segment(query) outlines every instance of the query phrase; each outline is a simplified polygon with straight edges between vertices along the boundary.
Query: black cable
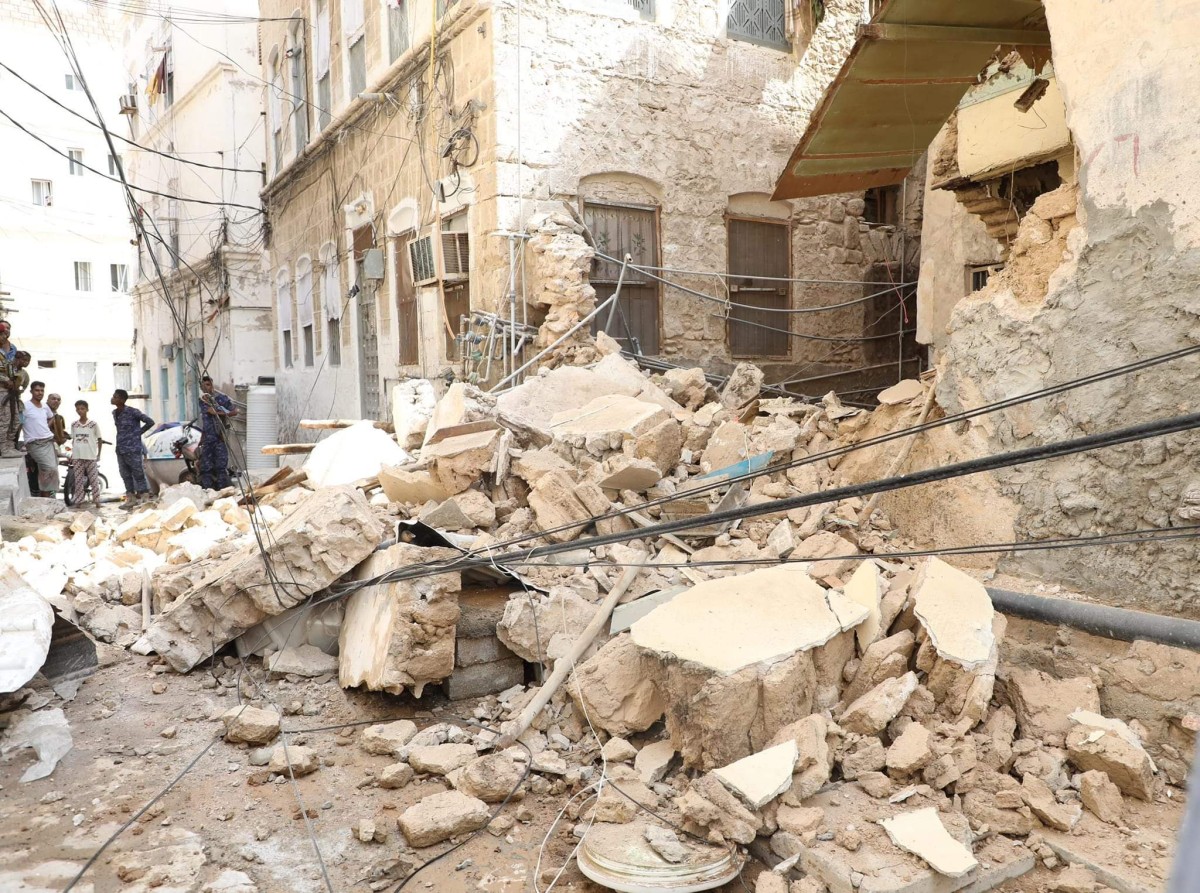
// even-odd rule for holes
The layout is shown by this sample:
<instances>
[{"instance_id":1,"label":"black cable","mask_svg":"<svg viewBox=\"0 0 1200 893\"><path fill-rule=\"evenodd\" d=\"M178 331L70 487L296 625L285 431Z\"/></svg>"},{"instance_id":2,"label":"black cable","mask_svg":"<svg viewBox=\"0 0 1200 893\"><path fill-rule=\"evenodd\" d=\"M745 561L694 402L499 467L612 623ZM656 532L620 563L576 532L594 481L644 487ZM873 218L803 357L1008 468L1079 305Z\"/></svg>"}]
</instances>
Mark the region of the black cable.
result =
<instances>
[{"instance_id":1,"label":"black cable","mask_svg":"<svg viewBox=\"0 0 1200 893\"><path fill-rule=\"evenodd\" d=\"M146 146L135 141L117 134L112 134L116 139L149 153L161 156L187 165L215 170L256 174L261 175L261 169L245 169L208 164L190 160ZM0 61L0 67L7 71L32 89L72 115L97 128L103 129L100 123L71 108L53 96L31 82L6 64Z\"/></svg>"},{"instance_id":2,"label":"black cable","mask_svg":"<svg viewBox=\"0 0 1200 893\"><path fill-rule=\"evenodd\" d=\"M232 207L248 210L260 214L265 213L260 209L250 206L232 202L216 202L207 200L183 197L129 184L124 179L103 173L97 169L78 160L72 159L70 155L54 146L49 142L35 134L0 108L0 114L20 130L57 154L69 160L72 164L77 165L105 179L120 183L126 187L144 193L182 202L222 207Z\"/></svg>"}]
</instances>

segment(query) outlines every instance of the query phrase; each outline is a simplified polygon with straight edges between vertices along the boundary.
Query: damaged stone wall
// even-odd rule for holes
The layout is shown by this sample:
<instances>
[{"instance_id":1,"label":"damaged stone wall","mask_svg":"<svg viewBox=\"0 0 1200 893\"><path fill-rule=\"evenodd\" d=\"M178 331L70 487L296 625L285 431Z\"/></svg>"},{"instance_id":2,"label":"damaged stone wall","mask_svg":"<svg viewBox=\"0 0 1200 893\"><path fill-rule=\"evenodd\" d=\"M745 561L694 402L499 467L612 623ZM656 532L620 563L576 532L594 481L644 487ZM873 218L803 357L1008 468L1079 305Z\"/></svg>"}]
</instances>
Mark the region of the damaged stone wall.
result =
<instances>
[{"instance_id":1,"label":"damaged stone wall","mask_svg":"<svg viewBox=\"0 0 1200 893\"><path fill-rule=\"evenodd\" d=\"M1007 270L954 309L937 400L950 413L1197 343L1200 333L1200 213L1191 199L1200 176L1192 129L1184 123L1200 68L1189 38L1200 26L1200 8L1164 1L1147 17L1144 6L1125 0L1097 6L1072 0L1046 0L1056 70L1079 158L1078 201L1068 185L1040 198L1022 224ZM997 473L998 513L1014 513L1016 539L1062 536L1177 525L1190 517L1184 496L1200 482L1200 443L1194 434L1181 434ZM1021 448L1195 410L1200 364L1194 357L1130 377L1123 377L971 422L956 451L966 455ZM1029 552L1005 560L1001 567L1058 581L1114 604L1200 617L1194 594L1196 548L1187 541L1138 547ZM933 539L933 530L907 531Z\"/></svg>"},{"instance_id":2,"label":"damaged stone wall","mask_svg":"<svg viewBox=\"0 0 1200 893\"><path fill-rule=\"evenodd\" d=\"M902 240L915 257L923 170L910 183L909 233L903 240L895 228L867 226L861 193L771 203L772 188L824 87L837 72L854 37L862 6L848 0L826 3L826 15L808 44L798 43L794 54L725 37L724 5L705 0L659 4L652 22L624 3L526 4L519 22L523 63L518 70L516 10L506 7L495 10L495 37L499 219L520 221L540 213L564 213L562 203L578 208L587 201L658 208L659 264L686 270L726 272L727 214L790 223L792 276L822 280L867 280L873 265L899 259ZM661 354L727 370L731 361L722 306L664 287L660 292ZM790 339L790 356L757 361L815 364L807 373L863 364L864 345ZM881 312L869 302L834 312L792 317L792 331L824 336L859 335ZM864 285L796 284L791 292L793 307L838 303L863 296ZM719 278L669 273L681 285L720 298L727 297ZM518 119L515 70L523 71ZM537 302L540 294L530 285L529 300Z\"/></svg>"}]
</instances>

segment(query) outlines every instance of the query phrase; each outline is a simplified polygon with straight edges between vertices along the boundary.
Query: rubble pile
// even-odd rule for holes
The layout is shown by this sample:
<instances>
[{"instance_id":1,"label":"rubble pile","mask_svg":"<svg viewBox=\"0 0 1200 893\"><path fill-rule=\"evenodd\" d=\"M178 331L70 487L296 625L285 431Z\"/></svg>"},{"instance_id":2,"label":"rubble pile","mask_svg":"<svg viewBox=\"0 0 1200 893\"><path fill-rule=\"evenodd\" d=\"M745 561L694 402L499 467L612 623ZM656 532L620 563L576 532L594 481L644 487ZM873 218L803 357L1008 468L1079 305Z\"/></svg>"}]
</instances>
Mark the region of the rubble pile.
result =
<instances>
[{"instance_id":1,"label":"rubble pile","mask_svg":"<svg viewBox=\"0 0 1200 893\"><path fill-rule=\"evenodd\" d=\"M1105 715L1092 677L1061 679L999 661L1006 623L977 579L934 557L911 562L889 557L910 547L879 510L864 512L863 500L763 513L731 523L702 524L713 509L758 506L836 485L837 457L771 470L857 440L871 416L830 396L816 403L763 396L761 371L742 364L718 394L698 369L646 376L601 337L596 364L548 369L496 397L456 383L435 401L431 383L407 383L393 400L395 439L359 425L331 435L318 458L323 472L258 501L255 520L233 497L168 492L156 507L126 515L61 514L0 552L35 592L90 634L187 672L231 645L278 676L336 681L344 688L420 697L434 684L454 699L472 698L474 723L394 721L345 732L375 764L362 784L397 792L434 778L442 787L401 810L391 825L365 817L349 830L361 845L384 843L397 831L410 848L424 848L513 824L496 807L533 798L575 796L563 811L584 846L579 867L603 884L611 851L637 852L640 870L737 872L745 846L784 864L759 890L799 872L803 890L986 890L1042 864L1057 868L1072 834L1121 828L1129 800L1152 801L1164 784L1135 727ZM320 773L322 753L284 738L276 708L247 690L250 702L221 713L226 744L262 753L254 783ZM889 411L904 425L920 412L929 384L913 381L889 391ZM579 546L546 559L505 567L505 549L538 541ZM656 521L699 518L676 536L636 536ZM453 563L465 554L494 557L491 568L463 573ZM353 474L340 474L329 458L353 441ZM382 573L430 564L428 575L373 583ZM626 534L625 542L590 547L593 534ZM528 664L553 672L539 687Z\"/></svg>"}]
</instances>

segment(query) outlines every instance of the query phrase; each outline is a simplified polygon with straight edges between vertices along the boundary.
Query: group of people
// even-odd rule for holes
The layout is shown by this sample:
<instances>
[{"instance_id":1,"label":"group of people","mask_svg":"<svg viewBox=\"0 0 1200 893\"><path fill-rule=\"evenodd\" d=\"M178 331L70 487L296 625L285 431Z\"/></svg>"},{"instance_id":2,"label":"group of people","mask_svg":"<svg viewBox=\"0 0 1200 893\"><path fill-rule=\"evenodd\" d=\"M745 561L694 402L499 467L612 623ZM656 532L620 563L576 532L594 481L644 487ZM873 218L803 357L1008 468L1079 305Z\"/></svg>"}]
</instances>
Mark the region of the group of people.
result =
<instances>
[{"instance_id":1,"label":"group of people","mask_svg":"<svg viewBox=\"0 0 1200 893\"><path fill-rule=\"evenodd\" d=\"M89 501L97 507L101 497L98 465L103 441L97 421L88 417L89 404L80 398L74 405L78 417L68 429L58 410L62 402L58 394L45 395L45 383L28 379L29 352L18 350L11 340L11 323L0 319L0 458L28 456L37 466L37 486L32 495L54 498L59 487L59 448L70 441L74 505L82 505ZM127 404L129 394L123 389L116 389L111 399L116 436L115 447L127 505L149 500L150 490L144 466L145 448L141 438L156 425L148 415ZM210 375L201 378L202 433L199 462L200 485L218 490L230 485L226 440L227 420L238 413L230 397L216 391ZM23 436L24 452L17 446L18 435ZM30 397L23 401L22 395L28 387Z\"/></svg>"}]
</instances>

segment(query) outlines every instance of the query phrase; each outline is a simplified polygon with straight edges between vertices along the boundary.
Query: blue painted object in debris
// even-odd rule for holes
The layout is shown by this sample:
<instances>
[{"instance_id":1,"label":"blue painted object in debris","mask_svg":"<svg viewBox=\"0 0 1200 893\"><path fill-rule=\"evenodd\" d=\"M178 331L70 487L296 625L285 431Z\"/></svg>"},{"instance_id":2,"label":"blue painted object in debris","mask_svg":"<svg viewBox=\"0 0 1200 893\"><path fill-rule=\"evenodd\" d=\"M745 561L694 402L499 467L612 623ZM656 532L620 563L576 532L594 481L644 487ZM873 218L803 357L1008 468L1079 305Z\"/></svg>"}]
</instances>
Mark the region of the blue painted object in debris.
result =
<instances>
[{"instance_id":1,"label":"blue painted object in debris","mask_svg":"<svg viewBox=\"0 0 1200 893\"><path fill-rule=\"evenodd\" d=\"M740 477L750 473L756 472L766 467L770 462L775 454L772 450L749 458L733 465L722 468L701 476L694 480L703 481L718 478L731 478Z\"/></svg>"}]
</instances>

